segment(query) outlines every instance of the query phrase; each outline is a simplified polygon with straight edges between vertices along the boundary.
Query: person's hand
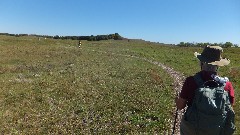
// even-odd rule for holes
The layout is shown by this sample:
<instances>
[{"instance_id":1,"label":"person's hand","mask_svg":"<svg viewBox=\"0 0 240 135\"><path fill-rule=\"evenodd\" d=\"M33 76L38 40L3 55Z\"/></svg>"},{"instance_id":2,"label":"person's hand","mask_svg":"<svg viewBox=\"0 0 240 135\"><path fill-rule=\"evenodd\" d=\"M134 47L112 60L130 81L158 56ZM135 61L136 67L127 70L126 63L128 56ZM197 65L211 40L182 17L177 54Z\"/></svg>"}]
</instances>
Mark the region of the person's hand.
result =
<instances>
[{"instance_id":1,"label":"person's hand","mask_svg":"<svg viewBox=\"0 0 240 135\"><path fill-rule=\"evenodd\" d=\"M175 100L176 105L179 110L183 109L184 108L185 108L187 101L184 99L180 97L176 97Z\"/></svg>"}]
</instances>

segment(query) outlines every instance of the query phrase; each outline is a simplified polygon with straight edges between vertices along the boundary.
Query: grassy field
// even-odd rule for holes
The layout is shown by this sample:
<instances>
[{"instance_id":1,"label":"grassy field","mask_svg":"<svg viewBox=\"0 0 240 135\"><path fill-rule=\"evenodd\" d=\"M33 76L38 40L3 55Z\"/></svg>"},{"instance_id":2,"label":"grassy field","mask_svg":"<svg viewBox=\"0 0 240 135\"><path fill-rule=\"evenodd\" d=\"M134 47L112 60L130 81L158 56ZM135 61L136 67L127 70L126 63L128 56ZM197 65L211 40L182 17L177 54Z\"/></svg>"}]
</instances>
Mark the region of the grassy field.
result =
<instances>
[{"instance_id":1,"label":"grassy field","mask_svg":"<svg viewBox=\"0 0 240 135\"><path fill-rule=\"evenodd\" d=\"M198 62L192 53L196 51L201 52L201 48L185 48L165 46L153 43L141 41L112 41L114 40L95 42L83 41L81 49L77 48L77 41L67 40L41 39L40 41L35 37L18 37L0 36L0 133L3 134L104 134L139 134L146 133L150 134L157 133L170 133L172 122L175 92L173 90L172 80L166 72L157 66L137 58L125 56L123 55L131 55L142 57L161 62L184 74L185 76L192 75L199 70ZM231 58L231 65L220 69L221 76L228 76L233 83L236 92L236 102L235 107L237 127L240 127L239 88L240 65L238 61L240 50L239 48L225 49L225 56ZM236 134L240 134L238 130Z\"/></svg>"}]
</instances>

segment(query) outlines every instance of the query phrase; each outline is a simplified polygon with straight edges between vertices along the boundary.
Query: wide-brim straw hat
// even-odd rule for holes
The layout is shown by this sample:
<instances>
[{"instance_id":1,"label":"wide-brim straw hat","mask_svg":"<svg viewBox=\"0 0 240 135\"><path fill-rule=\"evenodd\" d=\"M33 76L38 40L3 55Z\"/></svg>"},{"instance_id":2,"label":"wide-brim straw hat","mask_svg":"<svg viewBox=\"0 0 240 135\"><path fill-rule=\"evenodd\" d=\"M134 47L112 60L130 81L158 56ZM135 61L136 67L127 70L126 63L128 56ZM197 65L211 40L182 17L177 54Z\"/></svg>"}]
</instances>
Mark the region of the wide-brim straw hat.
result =
<instances>
[{"instance_id":1,"label":"wide-brim straw hat","mask_svg":"<svg viewBox=\"0 0 240 135\"><path fill-rule=\"evenodd\" d=\"M221 56L222 51L223 53L223 49L219 46L206 46L201 54L196 52L194 54L201 62L205 62L212 65L223 66L228 65L230 62L230 60L225 58L223 59Z\"/></svg>"}]
</instances>

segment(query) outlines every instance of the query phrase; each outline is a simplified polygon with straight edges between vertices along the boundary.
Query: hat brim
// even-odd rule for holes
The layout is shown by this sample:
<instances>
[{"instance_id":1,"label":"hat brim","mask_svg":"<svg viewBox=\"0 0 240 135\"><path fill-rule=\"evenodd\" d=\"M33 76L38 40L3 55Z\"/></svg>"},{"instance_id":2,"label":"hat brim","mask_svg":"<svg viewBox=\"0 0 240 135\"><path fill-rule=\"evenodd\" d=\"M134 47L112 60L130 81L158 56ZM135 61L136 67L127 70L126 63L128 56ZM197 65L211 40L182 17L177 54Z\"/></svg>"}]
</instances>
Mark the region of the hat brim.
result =
<instances>
[{"instance_id":1,"label":"hat brim","mask_svg":"<svg viewBox=\"0 0 240 135\"><path fill-rule=\"evenodd\" d=\"M229 64L230 62L230 60L226 59L227 58L223 59L222 59L218 61L214 61L210 62L205 59L207 58L205 58L199 53L195 52L194 54L196 58L197 57L201 62L207 62L208 64L220 66L225 66Z\"/></svg>"}]
</instances>

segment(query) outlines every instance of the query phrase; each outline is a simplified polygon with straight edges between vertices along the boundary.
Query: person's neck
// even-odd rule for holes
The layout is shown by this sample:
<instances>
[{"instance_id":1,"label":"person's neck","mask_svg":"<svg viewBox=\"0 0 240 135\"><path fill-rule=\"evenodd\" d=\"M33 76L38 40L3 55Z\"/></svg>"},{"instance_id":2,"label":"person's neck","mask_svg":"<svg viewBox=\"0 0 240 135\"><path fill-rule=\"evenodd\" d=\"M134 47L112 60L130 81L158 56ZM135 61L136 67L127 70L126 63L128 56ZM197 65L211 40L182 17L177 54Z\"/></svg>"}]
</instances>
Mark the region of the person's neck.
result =
<instances>
[{"instance_id":1,"label":"person's neck","mask_svg":"<svg viewBox=\"0 0 240 135\"><path fill-rule=\"evenodd\" d=\"M211 80L214 79L210 76L212 75L217 75L217 72L208 71L202 70L201 73L202 71L202 76L204 79L205 80Z\"/></svg>"}]
</instances>

